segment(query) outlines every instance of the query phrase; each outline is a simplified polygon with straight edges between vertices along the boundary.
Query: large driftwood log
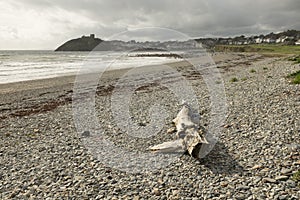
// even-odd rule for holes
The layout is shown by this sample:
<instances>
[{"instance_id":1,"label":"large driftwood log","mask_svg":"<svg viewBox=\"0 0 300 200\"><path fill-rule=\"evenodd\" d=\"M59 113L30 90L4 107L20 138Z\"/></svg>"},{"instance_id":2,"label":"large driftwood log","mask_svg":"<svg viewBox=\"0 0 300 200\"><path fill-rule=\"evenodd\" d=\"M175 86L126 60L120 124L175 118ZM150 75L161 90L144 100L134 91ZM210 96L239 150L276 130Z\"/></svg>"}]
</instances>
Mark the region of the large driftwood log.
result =
<instances>
[{"instance_id":1,"label":"large driftwood log","mask_svg":"<svg viewBox=\"0 0 300 200\"><path fill-rule=\"evenodd\" d=\"M208 144L208 143L204 135L204 130L200 129L199 122L200 124L199 118L194 115L191 110L187 104L183 104L183 108L181 110L177 115L177 117L172 121L175 123L176 129L177 131L175 136L175 140L167 142L165 142L161 144L150 147L150 150L161 152L169 152L188 151L189 154L195 156L195 152L197 152L196 157L203 143Z\"/></svg>"}]
</instances>

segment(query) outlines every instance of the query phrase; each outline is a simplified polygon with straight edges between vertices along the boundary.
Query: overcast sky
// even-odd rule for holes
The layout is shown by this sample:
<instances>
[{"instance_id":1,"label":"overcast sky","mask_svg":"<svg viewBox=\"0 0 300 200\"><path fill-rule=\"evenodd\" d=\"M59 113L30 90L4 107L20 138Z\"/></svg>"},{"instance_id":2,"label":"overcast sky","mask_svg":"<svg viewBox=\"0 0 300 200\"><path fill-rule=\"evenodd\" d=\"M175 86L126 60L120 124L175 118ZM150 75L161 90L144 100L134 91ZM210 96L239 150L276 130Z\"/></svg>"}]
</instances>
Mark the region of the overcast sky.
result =
<instances>
[{"instance_id":1,"label":"overcast sky","mask_svg":"<svg viewBox=\"0 0 300 200\"><path fill-rule=\"evenodd\" d=\"M101 39L109 39L114 35L129 30L131 31L137 28L150 27L158 27L172 29L192 37L221 36L233 36L243 34L247 35L274 32L290 29L295 29L300 30L300 4L299 0L260 0L256 1L252 0L0 0L0 6L1 10L0 15L0 49L54 49L67 40L94 33ZM145 35L140 31L133 39L140 40L151 39L155 40L160 39L165 39L169 36L165 34L152 33L153 38L149 38L149 33Z\"/></svg>"}]
</instances>

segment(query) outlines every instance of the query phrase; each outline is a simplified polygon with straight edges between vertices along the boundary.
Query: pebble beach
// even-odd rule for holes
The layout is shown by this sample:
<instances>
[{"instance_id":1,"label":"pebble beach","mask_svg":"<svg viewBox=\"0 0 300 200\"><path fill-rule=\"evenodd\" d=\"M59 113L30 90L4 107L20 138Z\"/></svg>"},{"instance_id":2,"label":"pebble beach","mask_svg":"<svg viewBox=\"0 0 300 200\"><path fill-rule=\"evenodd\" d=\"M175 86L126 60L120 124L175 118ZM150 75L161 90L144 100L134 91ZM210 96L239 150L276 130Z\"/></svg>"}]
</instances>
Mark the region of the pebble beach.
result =
<instances>
[{"instance_id":1,"label":"pebble beach","mask_svg":"<svg viewBox=\"0 0 300 200\"><path fill-rule=\"evenodd\" d=\"M272 56L249 53L216 53L212 56L223 79L218 84L224 84L227 107L227 112L218 141L210 153L202 159L196 159L185 153L168 165L158 170L142 173L131 173L110 167L90 153L82 141L85 135L78 134L73 120L72 99L75 76L70 76L5 84L0 84L0 199L166 199L281 199L300 199L300 183L294 180L293 176L300 168L300 86L289 82L286 76L300 69L300 65L289 61L283 56ZM129 138L115 123L111 113L110 98L116 82L128 69L106 71L97 87L95 102L98 118L104 128L104 134L119 147L146 152L149 146L171 140L174 136L166 131L173 127L172 120L181 108L175 97L167 88L152 85L138 89L132 98L130 109L133 117L139 126L147 126L149 122L149 107L156 102L164 106L168 113L161 131L151 138ZM209 94L201 75L185 62L171 63L170 66L180 72L193 87L199 103L200 124L205 128L209 126L210 109Z\"/></svg>"}]
</instances>

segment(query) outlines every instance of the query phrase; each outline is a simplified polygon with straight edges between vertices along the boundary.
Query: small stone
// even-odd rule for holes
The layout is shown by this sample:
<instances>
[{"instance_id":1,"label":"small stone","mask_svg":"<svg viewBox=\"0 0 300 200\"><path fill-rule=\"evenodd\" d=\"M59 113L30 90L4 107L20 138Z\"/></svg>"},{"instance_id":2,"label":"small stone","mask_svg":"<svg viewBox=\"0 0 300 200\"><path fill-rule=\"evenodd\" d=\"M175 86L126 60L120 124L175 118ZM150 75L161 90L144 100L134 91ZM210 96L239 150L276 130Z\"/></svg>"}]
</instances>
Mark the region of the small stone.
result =
<instances>
[{"instance_id":1,"label":"small stone","mask_svg":"<svg viewBox=\"0 0 300 200\"><path fill-rule=\"evenodd\" d=\"M262 165L256 165L251 168L253 170L262 168Z\"/></svg>"},{"instance_id":2,"label":"small stone","mask_svg":"<svg viewBox=\"0 0 300 200\"><path fill-rule=\"evenodd\" d=\"M294 161L294 165L300 165L300 160L295 162Z\"/></svg>"},{"instance_id":3,"label":"small stone","mask_svg":"<svg viewBox=\"0 0 300 200\"><path fill-rule=\"evenodd\" d=\"M242 185L238 185L236 188L236 190L249 190L250 187L248 186Z\"/></svg>"},{"instance_id":4,"label":"small stone","mask_svg":"<svg viewBox=\"0 0 300 200\"><path fill-rule=\"evenodd\" d=\"M276 180L271 178L264 178L263 177L262 182L267 183L276 183Z\"/></svg>"},{"instance_id":5,"label":"small stone","mask_svg":"<svg viewBox=\"0 0 300 200\"><path fill-rule=\"evenodd\" d=\"M88 131L84 131L82 134L83 137L89 137L90 136L90 132Z\"/></svg>"},{"instance_id":6,"label":"small stone","mask_svg":"<svg viewBox=\"0 0 300 200\"><path fill-rule=\"evenodd\" d=\"M85 178L82 176L76 176L75 174L74 179L76 181L81 181Z\"/></svg>"},{"instance_id":7,"label":"small stone","mask_svg":"<svg viewBox=\"0 0 300 200\"><path fill-rule=\"evenodd\" d=\"M173 196L178 196L179 192L179 190L173 190L172 193Z\"/></svg>"},{"instance_id":8,"label":"small stone","mask_svg":"<svg viewBox=\"0 0 300 200\"><path fill-rule=\"evenodd\" d=\"M288 179L290 177L286 176L278 176L274 179L280 181L284 181Z\"/></svg>"},{"instance_id":9,"label":"small stone","mask_svg":"<svg viewBox=\"0 0 300 200\"><path fill-rule=\"evenodd\" d=\"M287 174L291 174L292 170L292 169L283 168L281 171L281 174L286 175Z\"/></svg>"},{"instance_id":10,"label":"small stone","mask_svg":"<svg viewBox=\"0 0 300 200\"><path fill-rule=\"evenodd\" d=\"M167 130L168 135L169 134L171 134L175 132L176 130L176 128L174 127L170 128Z\"/></svg>"},{"instance_id":11,"label":"small stone","mask_svg":"<svg viewBox=\"0 0 300 200\"><path fill-rule=\"evenodd\" d=\"M228 184L228 182L227 181L224 181L220 182L220 184L222 187L226 187Z\"/></svg>"},{"instance_id":12,"label":"small stone","mask_svg":"<svg viewBox=\"0 0 300 200\"><path fill-rule=\"evenodd\" d=\"M36 190L38 189L38 186L37 185L33 185L32 188Z\"/></svg>"},{"instance_id":13,"label":"small stone","mask_svg":"<svg viewBox=\"0 0 300 200\"><path fill-rule=\"evenodd\" d=\"M292 165L291 161L285 161L284 163L283 161L283 166L291 166Z\"/></svg>"},{"instance_id":14,"label":"small stone","mask_svg":"<svg viewBox=\"0 0 300 200\"><path fill-rule=\"evenodd\" d=\"M268 172L269 170L269 168L265 168L260 171L262 172Z\"/></svg>"},{"instance_id":15,"label":"small stone","mask_svg":"<svg viewBox=\"0 0 300 200\"><path fill-rule=\"evenodd\" d=\"M293 180L289 180L285 182L287 183L287 185L293 188L297 185L296 184Z\"/></svg>"},{"instance_id":16,"label":"small stone","mask_svg":"<svg viewBox=\"0 0 300 200\"><path fill-rule=\"evenodd\" d=\"M37 129L32 130L35 132L33 133L37 133L41 130Z\"/></svg>"},{"instance_id":17,"label":"small stone","mask_svg":"<svg viewBox=\"0 0 300 200\"><path fill-rule=\"evenodd\" d=\"M280 197L279 195L279 200L283 200L287 199L287 195L281 195Z\"/></svg>"},{"instance_id":18,"label":"small stone","mask_svg":"<svg viewBox=\"0 0 300 200\"><path fill-rule=\"evenodd\" d=\"M138 125L141 126L145 127L147 124L147 122L145 121L141 122L139 122Z\"/></svg>"},{"instance_id":19,"label":"small stone","mask_svg":"<svg viewBox=\"0 0 300 200\"><path fill-rule=\"evenodd\" d=\"M164 185L165 183L162 178L159 178L158 181L159 184Z\"/></svg>"},{"instance_id":20,"label":"small stone","mask_svg":"<svg viewBox=\"0 0 300 200\"><path fill-rule=\"evenodd\" d=\"M256 177L253 182L256 184L257 184L262 180L261 177Z\"/></svg>"},{"instance_id":21,"label":"small stone","mask_svg":"<svg viewBox=\"0 0 300 200\"><path fill-rule=\"evenodd\" d=\"M134 196L133 200L139 200L139 196Z\"/></svg>"},{"instance_id":22,"label":"small stone","mask_svg":"<svg viewBox=\"0 0 300 200\"><path fill-rule=\"evenodd\" d=\"M64 191L65 189L66 191L66 187L62 186L61 185L60 190Z\"/></svg>"},{"instance_id":23,"label":"small stone","mask_svg":"<svg viewBox=\"0 0 300 200\"><path fill-rule=\"evenodd\" d=\"M242 200L246 199L245 195L241 194L238 194L238 195L234 197L238 200Z\"/></svg>"},{"instance_id":24,"label":"small stone","mask_svg":"<svg viewBox=\"0 0 300 200\"><path fill-rule=\"evenodd\" d=\"M232 126L231 124L228 124L224 125L224 128L228 128Z\"/></svg>"},{"instance_id":25,"label":"small stone","mask_svg":"<svg viewBox=\"0 0 300 200\"><path fill-rule=\"evenodd\" d=\"M157 196L161 195L161 193L158 188L154 188L153 191L153 193Z\"/></svg>"}]
</instances>

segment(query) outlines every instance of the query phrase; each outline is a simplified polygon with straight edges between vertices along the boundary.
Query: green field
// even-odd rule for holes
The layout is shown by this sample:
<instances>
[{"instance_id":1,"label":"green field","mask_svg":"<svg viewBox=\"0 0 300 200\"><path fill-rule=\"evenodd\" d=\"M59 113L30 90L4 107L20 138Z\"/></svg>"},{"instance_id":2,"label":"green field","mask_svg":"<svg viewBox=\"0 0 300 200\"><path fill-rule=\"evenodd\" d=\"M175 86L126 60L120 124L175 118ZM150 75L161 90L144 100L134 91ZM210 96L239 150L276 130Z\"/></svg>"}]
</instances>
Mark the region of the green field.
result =
<instances>
[{"instance_id":1,"label":"green field","mask_svg":"<svg viewBox=\"0 0 300 200\"><path fill-rule=\"evenodd\" d=\"M267 53L276 54L300 54L300 45L286 45L268 44L253 44L249 45L216 45L215 47L215 51L228 52L253 52L264 53L269 54Z\"/></svg>"}]
</instances>

